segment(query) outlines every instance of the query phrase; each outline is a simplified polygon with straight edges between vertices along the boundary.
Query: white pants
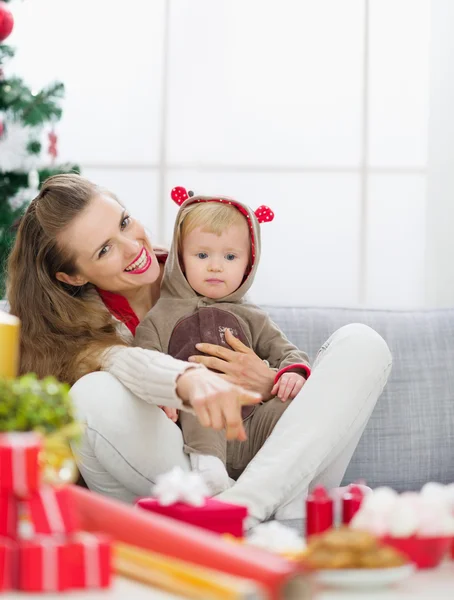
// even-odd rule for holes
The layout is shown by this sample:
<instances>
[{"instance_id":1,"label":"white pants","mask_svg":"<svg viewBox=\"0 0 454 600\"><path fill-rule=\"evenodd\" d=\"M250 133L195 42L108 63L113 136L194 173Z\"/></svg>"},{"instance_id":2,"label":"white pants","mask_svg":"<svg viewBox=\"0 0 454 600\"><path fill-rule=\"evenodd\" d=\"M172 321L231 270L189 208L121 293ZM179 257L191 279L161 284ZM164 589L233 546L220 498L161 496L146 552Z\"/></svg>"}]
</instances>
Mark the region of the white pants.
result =
<instances>
[{"instance_id":1,"label":"white pants","mask_svg":"<svg viewBox=\"0 0 454 600\"><path fill-rule=\"evenodd\" d=\"M387 344L376 332L364 325L352 324L337 330L322 347L316 359L312 374L302 390L282 416L268 440L232 488L221 494L220 498L248 506L252 519L260 522L275 514L281 518L303 517L303 502L298 502L312 486L319 483L331 488L339 485L365 427L390 373L392 360ZM108 373L98 372L83 377L71 389L79 418L87 423L87 428L77 452L80 470L89 488L103 494L129 501L139 496L148 495L156 476L178 465L189 471L189 463L184 453L181 431L157 406L148 404L131 394L121 383ZM300 514L294 512L294 507L300 505Z\"/></svg>"}]
</instances>

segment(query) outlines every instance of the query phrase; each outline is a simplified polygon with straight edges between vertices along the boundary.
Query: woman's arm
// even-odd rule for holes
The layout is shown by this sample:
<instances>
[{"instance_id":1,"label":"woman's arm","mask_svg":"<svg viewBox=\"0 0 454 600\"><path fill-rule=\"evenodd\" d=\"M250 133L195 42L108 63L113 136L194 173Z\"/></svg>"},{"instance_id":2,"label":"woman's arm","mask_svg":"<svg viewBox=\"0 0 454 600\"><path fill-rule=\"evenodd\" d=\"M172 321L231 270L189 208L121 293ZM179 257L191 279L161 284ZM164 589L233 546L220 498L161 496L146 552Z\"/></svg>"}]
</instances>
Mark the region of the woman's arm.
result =
<instances>
[{"instance_id":1,"label":"woman's arm","mask_svg":"<svg viewBox=\"0 0 454 600\"><path fill-rule=\"evenodd\" d=\"M219 376L198 365L192 365L156 351L120 346L116 346L107 350L103 358L102 369L109 372L138 397L150 403L193 411L203 426L226 430L227 439L245 440L246 436L242 422L241 409L243 405L257 404L263 399L261 395L244 389L224 380Z\"/></svg>"},{"instance_id":2,"label":"woman's arm","mask_svg":"<svg viewBox=\"0 0 454 600\"><path fill-rule=\"evenodd\" d=\"M185 405L177 392L177 378L194 365L173 358L161 352L136 347L122 346L114 346L106 351L102 359L102 369L112 374L127 388L135 395L148 403L172 407L185 410L190 410L189 406Z\"/></svg>"}]
</instances>

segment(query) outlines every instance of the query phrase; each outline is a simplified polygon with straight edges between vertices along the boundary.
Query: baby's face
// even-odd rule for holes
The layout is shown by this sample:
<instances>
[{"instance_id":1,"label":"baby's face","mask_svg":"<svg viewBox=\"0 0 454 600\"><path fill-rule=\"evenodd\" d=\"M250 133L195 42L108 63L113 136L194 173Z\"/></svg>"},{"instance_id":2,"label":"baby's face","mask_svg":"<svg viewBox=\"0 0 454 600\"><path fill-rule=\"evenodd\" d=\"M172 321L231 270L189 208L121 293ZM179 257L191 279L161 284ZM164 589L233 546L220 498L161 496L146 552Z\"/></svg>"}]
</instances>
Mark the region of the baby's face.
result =
<instances>
[{"instance_id":1,"label":"baby's face","mask_svg":"<svg viewBox=\"0 0 454 600\"><path fill-rule=\"evenodd\" d=\"M194 290L201 295L213 299L220 299L234 292L242 283L249 262L250 246L248 227L246 221L240 225L235 225L223 232L221 236L205 231L200 227L187 234L182 243L182 260L186 279Z\"/></svg>"}]
</instances>

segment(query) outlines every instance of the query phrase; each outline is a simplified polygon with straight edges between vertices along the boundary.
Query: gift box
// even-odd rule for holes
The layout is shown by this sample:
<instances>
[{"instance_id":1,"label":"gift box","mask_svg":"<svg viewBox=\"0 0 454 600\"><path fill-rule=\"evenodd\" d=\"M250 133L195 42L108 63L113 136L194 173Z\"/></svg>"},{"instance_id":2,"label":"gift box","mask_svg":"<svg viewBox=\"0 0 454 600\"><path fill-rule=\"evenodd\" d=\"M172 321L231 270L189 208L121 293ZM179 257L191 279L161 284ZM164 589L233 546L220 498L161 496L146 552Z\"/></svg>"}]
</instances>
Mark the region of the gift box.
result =
<instances>
[{"instance_id":1,"label":"gift box","mask_svg":"<svg viewBox=\"0 0 454 600\"><path fill-rule=\"evenodd\" d=\"M15 547L14 543L10 539L0 538L0 591L6 591L12 589L13 585L13 566Z\"/></svg>"},{"instance_id":2,"label":"gift box","mask_svg":"<svg viewBox=\"0 0 454 600\"><path fill-rule=\"evenodd\" d=\"M56 488L49 486L42 486L39 490L28 499L19 502L19 537L24 538L30 538L37 534L42 534L46 535L55 534L70 534L78 529L77 516L67 487Z\"/></svg>"},{"instance_id":3,"label":"gift box","mask_svg":"<svg viewBox=\"0 0 454 600\"><path fill-rule=\"evenodd\" d=\"M244 521L247 516L247 511L246 507L236 505L227 503L211 498L205 498L201 506L195 506L179 502L166 506L161 505L156 498L143 498L138 500L136 504L141 508L210 530L220 534L229 534L236 537L243 537L244 533Z\"/></svg>"},{"instance_id":4,"label":"gift box","mask_svg":"<svg viewBox=\"0 0 454 600\"><path fill-rule=\"evenodd\" d=\"M69 555L70 547L67 542L56 536L40 536L30 540L23 540L18 543L18 588L23 591L32 592L52 592L70 589L70 568Z\"/></svg>"},{"instance_id":5,"label":"gift box","mask_svg":"<svg viewBox=\"0 0 454 600\"><path fill-rule=\"evenodd\" d=\"M18 501L10 492L0 491L0 537L5 537L15 539L17 535L17 519Z\"/></svg>"},{"instance_id":6,"label":"gift box","mask_svg":"<svg viewBox=\"0 0 454 600\"><path fill-rule=\"evenodd\" d=\"M69 543L69 554L71 585L72 588L81 589L90 589L105 588L109 587L111 581L112 565L112 549L111 540L108 536L101 534L92 534L84 532L79 532L72 536Z\"/></svg>"},{"instance_id":7,"label":"gift box","mask_svg":"<svg viewBox=\"0 0 454 600\"><path fill-rule=\"evenodd\" d=\"M33 432L15 432L0 435L0 490L12 493L18 497L23 498L27 498L38 489L40 482L40 476L38 460L39 454L41 450L41 439L39 435Z\"/></svg>"}]
</instances>

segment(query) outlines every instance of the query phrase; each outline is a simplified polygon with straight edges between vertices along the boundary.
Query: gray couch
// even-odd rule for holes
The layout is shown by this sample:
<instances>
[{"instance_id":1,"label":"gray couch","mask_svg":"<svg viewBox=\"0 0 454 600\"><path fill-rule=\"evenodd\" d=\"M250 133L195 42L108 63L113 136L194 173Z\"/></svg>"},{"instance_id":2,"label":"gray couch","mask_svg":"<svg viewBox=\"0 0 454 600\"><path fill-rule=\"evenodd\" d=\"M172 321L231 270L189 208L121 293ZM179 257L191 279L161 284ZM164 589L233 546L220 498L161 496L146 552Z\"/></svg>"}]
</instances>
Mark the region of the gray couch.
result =
<instances>
[{"instance_id":1,"label":"gray couch","mask_svg":"<svg viewBox=\"0 0 454 600\"><path fill-rule=\"evenodd\" d=\"M345 483L364 477L370 486L389 485L400 491L419 489L426 481L454 482L454 310L398 311L327 308L293 308L267 307L271 316L294 344L307 351L312 359L324 341L340 326L353 322L360 322L371 326L385 338L393 355L393 369L388 385L378 403L346 473Z\"/></svg>"},{"instance_id":2,"label":"gray couch","mask_svg":"<svg viewBox=\"0 0 454 600\"><path fill-rule=\"evenodd\" d=\"M322 343L340 326L353 322L365 323L378 331L387 341L393 355L393 369L388 385L378 403L345 476L346 483L364 477L370 486L389 485L399 490L419 489L426 481L454 482L454 310L397 311L329 308L267 307L271 317L279 324L291 341L314 357Z\"/></svg>"}]
</instances>

